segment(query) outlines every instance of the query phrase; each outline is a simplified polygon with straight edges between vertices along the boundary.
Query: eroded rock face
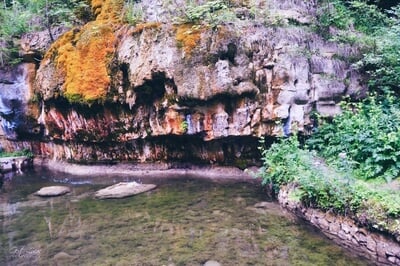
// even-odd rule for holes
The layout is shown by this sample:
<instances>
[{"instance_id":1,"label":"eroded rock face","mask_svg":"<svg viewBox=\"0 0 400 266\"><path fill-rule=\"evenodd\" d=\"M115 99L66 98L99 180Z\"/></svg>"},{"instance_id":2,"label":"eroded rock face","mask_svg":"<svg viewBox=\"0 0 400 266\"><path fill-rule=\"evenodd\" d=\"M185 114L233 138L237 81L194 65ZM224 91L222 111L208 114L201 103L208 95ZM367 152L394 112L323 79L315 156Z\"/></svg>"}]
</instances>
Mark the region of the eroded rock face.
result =
<instances>
[{"instance_id":1,"label":"eroded rock face","mask_svg":"<svg viewBox=\"0 0 400 266\"><path fill-rule=\"evenodd\" d=\"M323 115L333 115L341 112L338 103L345 95L355 97L364 93L360 77L344 62L333 58L331 54L319 55L320 50L331 48L316 35L301 28L268 28L253 24L244 26L223 25L214 31L203 31L200 42L190 55L185 54L177 47L173 29L168 26L152 29L145 29L142 33L128 34L130 29L121 29L124 33L117 49L113 69L115 73L108 96L110 104L101 108L104 114L96 113L93 108L86 108L87 115L68 105L61 112L58 104L54 106L47 104L46 123L51 136L64 140L76 140L77 131L86 132L95 139L103 136L94 134L92 129L111 131L121 131L115 140L130 140L149 136L193 134L203 134L203 138L207 140L230 136L247 136L278 135L284 128L280 126L276 126L276 122L286 123L295 130L306 131L313 127L309 112L316 110ZM60 88L60 77L55 76L51 63L44 62L39 70L36 84L45 100L52 101ZM344 52L353 53L348 50L333 50L337 56L346 56ZM310 41L319 42L319 47L309 51ZM309 58L303 55L307 51L316 54Z\"/></svg>"},{"instance_id":2,"label":"eroded rock face","mask_svg":"<svg viewBox=\"0 0 400 266\"><path fill-rule=\"evenodd\" d=\"M178 15L179 5L185 5L183 0L167 5L162 1L140 1L144 20L148 22L135 27L126 25L118 27L115 32L116 37L115 51L109 65L110 85L105 99L89 105L72 104L64 98L66 78L57 67L56 58L48 56L42 61L35 77L35 91L43 101L38 119L43 128L44 138L64 144L64 149L55 149L50 152L51 156L64 159L85 158L92 160L106 157L120 160L122 156L113 154L108 149L101 149L102 156L94 155L93 148L115 143L115 147L127 147L126 142L141 146L142 155L129 157L162 160L169 156L154 156L172 151L163 144L157 147L157 139L183 137L182 142L192 138L202 142L196 156L205 162L213 161L221 156L207 152L205 158L201 149L210 145L203 143L213 141L223 150L225 140L240 137L256 139L261 136L276 136L298 131L308 134L314 126L312 112L333 116L340 112L339 102L344 96L361 97L365 94L362 77L342 59L357 55L357 48L325 41L307 26L313 23L317 4L313 1L254 1L257 8L263 11L266 19L262 23L260 14L252 15L247 4L238 5L231 10L240 19L234 23L225 22L213 27L203 25L193 28L183 25L172 25L172 19ZM285 27L276 26L276 18L282 20ZM184 34L183 41L178 41L178 33ZM194 44L189 45L185 40L193 38ZM83 147L80 151L72 151L76 146ZM243 153L237 152L239 160ZM25 47L36 47L27 43ZM228 153L221 151L223 157ZM288 23L295 21L295 26ZM238 146L245 146L239 141Z\"/></svg>"}]
</instances>

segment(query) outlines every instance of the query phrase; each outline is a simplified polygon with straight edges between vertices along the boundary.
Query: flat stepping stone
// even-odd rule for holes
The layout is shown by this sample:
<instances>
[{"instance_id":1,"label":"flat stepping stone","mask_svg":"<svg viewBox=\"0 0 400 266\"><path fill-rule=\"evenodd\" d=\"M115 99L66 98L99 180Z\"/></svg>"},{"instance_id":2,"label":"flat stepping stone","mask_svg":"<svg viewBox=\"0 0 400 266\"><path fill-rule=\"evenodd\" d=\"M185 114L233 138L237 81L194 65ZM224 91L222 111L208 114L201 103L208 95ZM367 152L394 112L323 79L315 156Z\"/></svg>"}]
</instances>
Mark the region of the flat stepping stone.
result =
<instances>
[{"instance_id":1,"label":"flat stepping stone","mask_svg":"<svg viewBox=\"0 0 400 266\"><path fill-rule=\"evenodd\" d=\"M142 184L135 182L120 182L120 183L110 186L100 190L95 193L95 197L99 199L118 198L122 198L131 196L146 192L153 189L157 186L153 184Z\"/></svg>"},{"instance_id":2,"label":"flat stepping stone","mask_svg":"<svg viewBox=\"0 0 400 266\"><path fill-rule=\"evenodd\" d=\"M60 196L65 194L71 192L71 190L69 187L65 186L47 186L49 187L44 187L34 193L35 195L43 197L49 197Z\"/></svg>"}]
</instances>

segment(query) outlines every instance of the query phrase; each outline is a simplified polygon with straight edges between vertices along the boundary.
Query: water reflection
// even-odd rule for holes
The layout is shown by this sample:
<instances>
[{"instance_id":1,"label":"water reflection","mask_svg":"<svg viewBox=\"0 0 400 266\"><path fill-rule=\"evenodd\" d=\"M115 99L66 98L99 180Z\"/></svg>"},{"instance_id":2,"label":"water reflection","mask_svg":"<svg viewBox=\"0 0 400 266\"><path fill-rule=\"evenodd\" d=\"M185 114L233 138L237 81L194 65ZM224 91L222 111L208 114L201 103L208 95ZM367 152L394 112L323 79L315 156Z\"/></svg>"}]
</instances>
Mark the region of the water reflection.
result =
<instances>
[{"instance_id":1,"label":"water reflection","mask_svg":"<svg viewBox=\"0 0 400 266\"><path fill-rule=\"evenodd\" d=\"M105 184L130 179L126 177L106 177L98 179L96 184L88 184L88 180L46 171L16 176L2 188L0 202L2 211L0 215L2 225L1 238L0 265L201 265L211 259L219 261L223 265L368 265L366 261L354 257L329 241L290 215L284 212L274 203L255 204L266 200L265 195L257 185L248 183L217 183L187 178L160 180L155 179L150 182L158 184L158 188L147 193L120 200L94 200L93 193ZM72 193L58 198L41 198L31 195L41 187L54 183L54 179L72 186Z\"/></svg>"}]
</instances>

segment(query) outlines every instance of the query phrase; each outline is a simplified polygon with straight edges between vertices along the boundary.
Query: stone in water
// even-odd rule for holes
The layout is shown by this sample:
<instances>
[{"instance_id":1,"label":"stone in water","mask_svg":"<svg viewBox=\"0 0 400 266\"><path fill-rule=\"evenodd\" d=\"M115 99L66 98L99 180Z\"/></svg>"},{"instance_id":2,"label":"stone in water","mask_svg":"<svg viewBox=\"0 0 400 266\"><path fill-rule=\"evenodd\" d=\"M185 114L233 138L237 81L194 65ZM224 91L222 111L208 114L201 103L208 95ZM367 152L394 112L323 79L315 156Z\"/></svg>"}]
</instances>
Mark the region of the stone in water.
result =
<instances>
[{"instance_id":1,"label":"stone in water","mask_svg":"<svg viewBox=\"0 0 400 266\"><path fill-rule=\"evenodd\" d=\"M100 199L113 198L122 198L131 196L136 195L153 189L157 186L153 184L140 184L136 182L120 182L120 183L110 186L100 190L95 193L95 197Z\"/></svg>"},{"instance_id":2,"label":"stone in water","mask_svg":"<svg viewBox=\"0 0 400 266\"><path fill-rule=\"evenodd\" d=\"M35 195L45 197L60 196L65 194L71 192L71 190L69 187L63 186L47 186L49 187L44 187L39 190L40 191L35 192Z\"/></svg>"}]
</instances>

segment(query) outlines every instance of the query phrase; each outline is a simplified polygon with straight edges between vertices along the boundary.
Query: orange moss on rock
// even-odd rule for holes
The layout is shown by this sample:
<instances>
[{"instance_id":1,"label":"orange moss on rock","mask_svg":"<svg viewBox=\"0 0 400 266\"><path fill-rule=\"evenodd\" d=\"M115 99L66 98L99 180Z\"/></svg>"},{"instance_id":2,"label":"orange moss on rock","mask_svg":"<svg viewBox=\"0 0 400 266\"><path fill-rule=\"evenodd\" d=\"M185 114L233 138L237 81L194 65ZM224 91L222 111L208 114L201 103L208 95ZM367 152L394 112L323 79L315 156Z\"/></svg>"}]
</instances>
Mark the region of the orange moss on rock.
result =
<instances>
[{"instance_id":1,"label":"orange moss on rock","mask_svg":"<svg viewBox=\"0 0 400 266\"><path fill-rule=\"evenodd\" d=\"M144 23L140 23L135 26L131 32L131 34L136 34L141 33L146 29L156 29L161 27L161 23L159 22L148 22Z\"/></svg>"},{"instance_id":2,"label":"orange moss on rock","mask_svg":"<svg viewBox=\"0 0 400 266\"><path fill-rule=\"evenodd\" d=\"M103 1L97 0L92 0L91 3L93 12L97 16L96 20L88 23L80 29L76 28L66 33L54 43L44 58L54 61L58 70L65 77L65 81L63 85L63 94L70 102L89 103L98 100L104 100L110 85L110 77L108 71L108 67L115 51L116 38L114 32L116 28L120 26L120 15L123 5L123 0L107 0Z\"/></svg>"},{"instance_id":3,"label":"orange moss on rock","mask_svg":"<svg viewBox=\"0 0 400 266\"><path fill-rule=\"evenodd\" d=\"M105 98L110 82L110 78L108 72L108 66L111 56L114 51L115 37L111 26L102 24L97 22L92 22L85 25L81 32L79 39L74 46L73 41L66 43L58 49L58 56L56 62L59 69L64 73L66 78L64 86L64 96L72 102L78 102L82 100L88 102Z\"/></svg>"},{"instance_id":4,"label":"orange moss on rock","mask_svg":"<svg viewBox=\"0 0 400 266\"><path fill-rule=\"evenodd\" d=\"M97 22L98 21L106 21L121 22L121 12L123 8L124 4L124 0L91 0L91 3L92 11L96 17Z\"/></svg>"},{"instance_id":5,"label":"orange moss on rock","mask_svg":"<svg viewBox=\"0 0 400 266\"><path fill-rule=\"evenodd\" d=\"M201 38L201 34L202 30L190 24L183 24L176 27L176 39L178 43L183 49L186 54L190 55L195 47L197 46Z\"/></svg>"}]
</instances>

